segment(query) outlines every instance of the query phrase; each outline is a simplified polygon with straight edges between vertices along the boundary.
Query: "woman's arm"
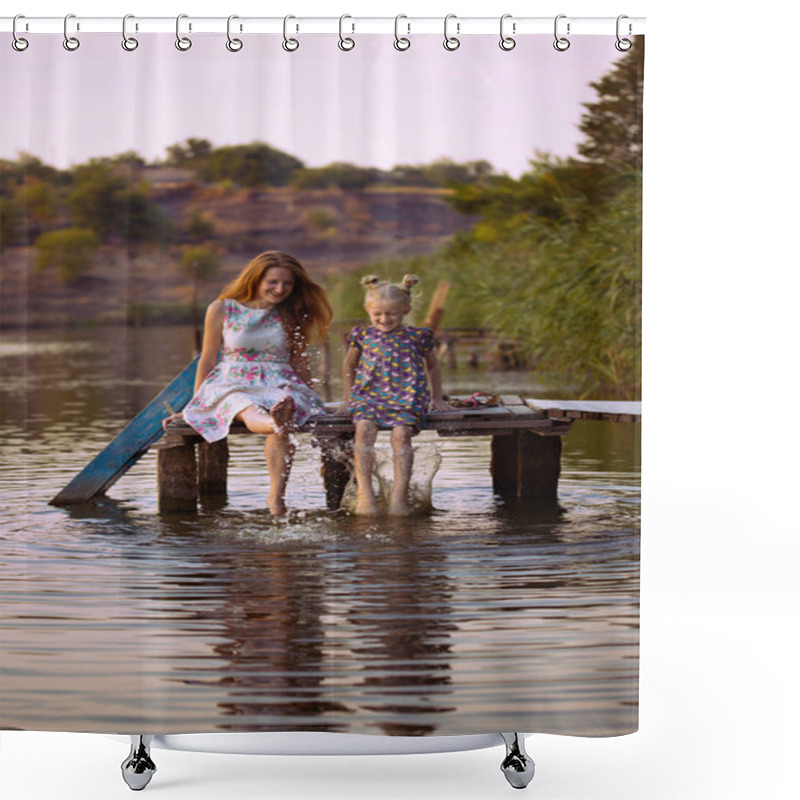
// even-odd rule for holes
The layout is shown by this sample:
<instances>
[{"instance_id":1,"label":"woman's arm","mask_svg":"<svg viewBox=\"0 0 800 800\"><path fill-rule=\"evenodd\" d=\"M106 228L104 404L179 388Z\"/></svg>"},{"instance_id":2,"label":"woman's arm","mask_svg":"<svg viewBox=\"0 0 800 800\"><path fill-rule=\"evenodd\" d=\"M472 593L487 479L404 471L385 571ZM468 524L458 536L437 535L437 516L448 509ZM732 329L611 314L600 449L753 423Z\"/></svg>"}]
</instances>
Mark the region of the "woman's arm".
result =
<instances>
[{"instance_id":1,"label":"woman's arm","mask_svg":"<svg viewBox=\"0 0 800 800\"><path fill-rule=\"evenodd\" d=\"M194 394L217 363L223 339L222 333L224 318L224 301L216 300L210 304L206 313L202 349L197 366L194 387ZM183 411L174 413L162 420L162 426L166 432L170 422L183 418Z\"/></svg>"},{"instance_id":2,"label":"woman's arm","mask_svg":"<svg viewBox=\"0 0 800 800\"><path fill-rule=\"evenodd\" d=\"M312 388L312 377L309 359L307 354L305 350L298 352L293 351L290 357L290 365L297 376L307 385Z\"/></svg>"},{"instance_id":3,"label":"woman's arm","mask_svg":"<svg viewBox=\"0 0 800 800\"><path fill-rule=\"evenodd\" d=\"M202 383L217 363L223 340L223 328L225 309L223 300L216 300L210 304L206 313L202 349L197 368L194 386L195 394Z\"/></svg>"}]
</instances>

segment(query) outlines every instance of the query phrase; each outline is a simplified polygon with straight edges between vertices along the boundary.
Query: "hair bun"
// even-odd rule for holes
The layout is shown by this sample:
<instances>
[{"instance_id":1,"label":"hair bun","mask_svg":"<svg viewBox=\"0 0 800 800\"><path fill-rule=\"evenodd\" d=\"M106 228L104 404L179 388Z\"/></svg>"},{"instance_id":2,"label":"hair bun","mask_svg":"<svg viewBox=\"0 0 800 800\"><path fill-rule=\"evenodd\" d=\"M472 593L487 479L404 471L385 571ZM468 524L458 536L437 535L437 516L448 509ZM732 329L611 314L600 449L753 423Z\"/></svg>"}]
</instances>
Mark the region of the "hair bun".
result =
<instances>
[{"instance_id":1,"label":"hair bun","mask_svg":"<svg viewBox=\"0 0 800 800\"><path fill-rule=\"evenodd\" d=\"M413 287L419 283L419 280L417 276L410 274L406 274L403 278L399 286L406 291L410 291Z\"/></svg>"},{"instance_id":2,"label":"hair bun","mask_svg":"<svg viewBox=\"0 0 800 800\"><path fill-rule=\"evenodd\" d=\"M380 279L376 275L373 274L362 277L361 281L362 286L368 289L373 288L380 283Z\"/></svg>"}]
</instances>

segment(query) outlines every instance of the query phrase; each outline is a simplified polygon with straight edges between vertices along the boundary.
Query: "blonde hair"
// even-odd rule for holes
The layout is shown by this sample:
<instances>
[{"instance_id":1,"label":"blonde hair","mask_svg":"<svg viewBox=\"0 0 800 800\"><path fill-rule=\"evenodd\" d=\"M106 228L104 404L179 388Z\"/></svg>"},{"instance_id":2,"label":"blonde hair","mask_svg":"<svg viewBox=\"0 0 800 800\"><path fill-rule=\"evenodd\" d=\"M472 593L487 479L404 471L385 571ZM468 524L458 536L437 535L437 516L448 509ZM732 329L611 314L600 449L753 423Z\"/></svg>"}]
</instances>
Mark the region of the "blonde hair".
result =
<instances>
[{"instance_id":1,"label":"blonde hair","mask_svg":"<svg viewBox=\"0 0 800 800\"><path fill-rule=\"evenodd\" d=\"M245 303L252 301L256 296L261 281L269 269L276 267L288 269L295 276L295 286L290 296L279 304L278 309L292 347L302 349L313 336L322 342L326 337L329 325L333 315L332 308L322 287L312 280L301 263L293 255L278 251L267 251L255 257L234 280L224 287L219 299L230 298Z\"/></svg>"},{"instance_id":2,"label":"blonde hair","mask_svg":"<svg viewBox=\"0 0 800 800\"><path fill-rule=\"evenodd\" d=\"M362 278L361 283L365 291L365 304L371 300L382 300L388 302L394 302L403 304L407 311L411 309L411 290L420 281L415 275L406 274L398 284L379 279L376 275L368 275Z\"/></svg>"}]
</instances>

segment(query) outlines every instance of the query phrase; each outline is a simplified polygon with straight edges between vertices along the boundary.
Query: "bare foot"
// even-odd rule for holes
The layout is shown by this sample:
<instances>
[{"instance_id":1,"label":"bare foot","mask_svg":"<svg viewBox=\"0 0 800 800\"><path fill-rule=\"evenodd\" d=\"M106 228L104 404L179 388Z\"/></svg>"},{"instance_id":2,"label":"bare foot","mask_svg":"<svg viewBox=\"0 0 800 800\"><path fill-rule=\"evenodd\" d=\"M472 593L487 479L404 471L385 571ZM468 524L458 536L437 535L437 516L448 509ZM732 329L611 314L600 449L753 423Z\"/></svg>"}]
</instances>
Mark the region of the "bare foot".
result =
<instances>
[{"instance_id":1,"label":"bare foot","mask_svg":"<svg viewBox=\"0 0 800 800\"><path fill-rule=\"evenodd\" d=\"M359 495L357 492L355 507L355 511L356 515L374 516L378 514L378 506L375 497L363 493Z\"/></svg>"},{"instance_id":2,"label":"bare foot","mask_svg":"<svg viewBox=\"0 0 800 800\"><path fill-rule=\"evenodd\" d=\"M274 497L270 494L267 502L270 513L274 516L284 516L287 512L287 507L283 498L281 497Z\"/></svg>"},{"instance_id":3,"label":"bare foot","mask_svg":"<svg viewBox=\"0 0 800 800\"><path fill-rule=\"evenodd\" d=\"M295 404L294 400L291 396L287 396L274 404L270 410L270 413L274 421L277 433L286 435L294 430L294 420Z\"/></svg>"},{"instance_id":4,"label":"bare foot","mask_svg":"<svg viewBox=\"0 0 800 800\"><path fill-rule=\"evenodd\" d=\"M412 510L410 505L405 497L396 498L391 497L388 512L390 515L399 516L406 516L410 514Z\"/></svg>"}]
</instances>

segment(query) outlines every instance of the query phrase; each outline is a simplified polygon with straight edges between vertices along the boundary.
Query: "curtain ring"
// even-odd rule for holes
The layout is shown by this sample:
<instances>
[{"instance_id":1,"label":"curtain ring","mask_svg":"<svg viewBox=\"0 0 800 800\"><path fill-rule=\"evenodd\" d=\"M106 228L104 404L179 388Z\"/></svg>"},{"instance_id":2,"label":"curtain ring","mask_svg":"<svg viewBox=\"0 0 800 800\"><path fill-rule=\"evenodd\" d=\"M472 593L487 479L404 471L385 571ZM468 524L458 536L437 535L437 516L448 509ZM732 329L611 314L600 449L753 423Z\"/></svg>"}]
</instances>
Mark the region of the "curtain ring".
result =
<instances>
[{"instance_id":1,"label":"curtain ring","mask_svg":"<svg viewBox=\"0 0 800 800\"><path fill-rule=\"evenodd\" d=\"M75 18L76 14L66 14L64 21L64 37L63 46L66 50L71 51L77 50L80 45L80 41L75 37L68 36L68 23L71 18ZM79 30L79 25L76 29Z\"/></svg>"},{"instance_id":2,"label":"curtain ring","mask_svg":"<svg viewBox=\"0 0 800 800\"><path fill-rule=\"evenodd\" d=\"M139 44L137 39L127 35L127 20L135 18L133 14L128 14L123 17L122 26L122 41L121 45L123 49L130 52L136 50Z\"/></svg>"},{"instance_id":3,"label":"curtain ring","mask_svg":"<svg viewBox=\"0 0 800 800\"><path fill-rule=\"evenodd\" d=\"M17 33L17 20L26 18L24 15L18 14L13 18L12 29L12 46L14 50L21 52L27 49L29 45L29 43L27 39L19 37Z\"/></svg>"},{"instance_id":4,"label":"curtain ring","mask_svg":"<svg viewBox=\"0 0 800 800\"><path fill-rule=\"evenodd\" d=\"M237 52L241 50L243 46L243 42L238 38L231 38L231 22L235 19L239 19L239 15L232 15L228 17L227 24L227 37L226 48L231 52Z\"/></svg>"},{"instance_id":5,"label":"curtain ring","mask_svg":"<svg viewBox=\"0 0 800 800\"><path fill-rule=\"evenodd\" d=\"M296 17L292 15L288 15L284 17L283 26L283 41L282 46L285 51L289 52L293 52L299 48L299 41L295 38L290 38L287 36L288 24L289 19L296 19Z\"/></svg>"},{"instance_id":6,"label":"curtain ring","mask_svg":"<svg viewBox=\"0 0 800 800\"><path fill-rule=\"evenodd\" d=\"M338 45L341 50L346 51L354 50L355 42L352 38L343 36L343 23L345 19L352 19L351 15L345 14L340 17L339 22L339 40ZM353 33L355 30L355 24L351 22Z\"/></svg>"},{"instance_id":7,"label":"curtain ring","mask_svg":"<svg viewBox=\"0 0 800 800\"><path fill-rule=\"evenodd\" d=\"M394 47L399 51L404 51L409 49L411 45L410 39L399 36L399 21L402 19L407 19L407 15L401 14L396 17L395 20L394 32L395 36ZM410 35L410 23L407 23L408 32Z\"/></svg>"},{"instance_id":8,"label":"curtain ring","mask_svg":"<svg viewBox=\"0 0 800 800\"><path fill-rule=\"evenodd\" d=\"M554 48L560 52L566 51L570 46L570 42L567 38L559 36L558 25L560 19L565 19L568 17L564 14L560 14L555 17L554 26L554 35L555 39L554 44ZM570 32L570 23L567 21L566 32L568 36Z\"/></svg>"},{"instance_id":9,"label":"curtain ring","mask_svg":"<svg viewBox=\"0 0 800 800\"><path fill-rule=\"evenodd\" d=\"M513 18L511 14L503 14L500 20L500 39L499 46L502 50L507 51L513 50L516 45L516 41L512 37L504 35L504 28L505 20ZM516 33L516 24L512 22L512 33Z\"/></svg>"},{"instance_id":10,"label":"curtain ring","mask_svg":"<svg viewBox=\"0 0 800 800\"><path fill-rule=\"evenodd\" d=\"M188 18L188 14L179 14L176 19L176 40L175 44L177 49L181 51L186 51L190 49L192 45L192 40L188 37L182 36L180 30L180 23L182 19ZM188 28L191 32L191 23Z\"/></svg>"},{"instance_id":11,"label":"curtain ring","mask_svg":"<svg viewBox=\"0 0 800 800\"><path fill-rule=\"evenodd\" d=\"M621 15L617 18L616 25L616 37L615 48L621 52L626 52L632 47L632 43L630 39L620 37L621 20L628 19L627 15ZM628 23L628 30L629 36L632 32L632 27L631 23Z\"/></svg>"},{"instance_id":12,"label":"curtain ring","mask_svg":"<svg viewBox=\"0 0 800 800\"><path fill-rule=\"evenodd\" d=\"M450 19L457 19L456 14L449 14L445 17L444 24L444 38L443 47L449 51L454 51L458 49L460 45L460 41L456 36L452 37L448 35L448 27ZM456 34L460 33L460 23L456 22Z\"/></svg>"}]
</instances>

